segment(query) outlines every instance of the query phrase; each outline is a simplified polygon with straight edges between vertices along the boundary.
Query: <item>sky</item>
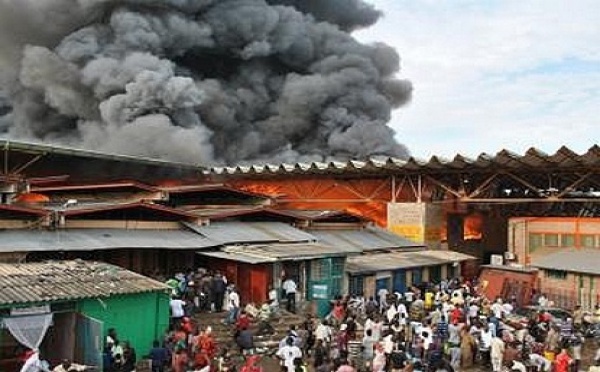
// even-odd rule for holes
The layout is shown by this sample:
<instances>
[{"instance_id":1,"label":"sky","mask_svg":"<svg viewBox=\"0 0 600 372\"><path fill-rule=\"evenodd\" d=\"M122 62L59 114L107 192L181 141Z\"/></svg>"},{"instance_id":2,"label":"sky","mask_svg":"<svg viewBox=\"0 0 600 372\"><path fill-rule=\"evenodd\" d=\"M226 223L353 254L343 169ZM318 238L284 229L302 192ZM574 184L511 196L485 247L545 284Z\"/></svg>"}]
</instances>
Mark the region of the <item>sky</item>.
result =
<instances>
[{"instance_id":1,"label":"sky","mask_svg":"<svg viewBox=\"0 0 600 372\"><path fill-rule=\"evenodd\" d=\"M365 0L384 12L383 18L369 29L357 31L355 36L364 42L382 41L396 48L401 57L401 77L411 80L414 86L413 98L410 104L395 111L390 125L396 130L398 140L408 146L413 156L426 159L434 155L451 158L458 153L474 158L481 153L494 154L504 148L520 154L532 147L551 154L564 145L581 154L600 141L600 0L497 0Z\"/></svg>"}]
</instances>

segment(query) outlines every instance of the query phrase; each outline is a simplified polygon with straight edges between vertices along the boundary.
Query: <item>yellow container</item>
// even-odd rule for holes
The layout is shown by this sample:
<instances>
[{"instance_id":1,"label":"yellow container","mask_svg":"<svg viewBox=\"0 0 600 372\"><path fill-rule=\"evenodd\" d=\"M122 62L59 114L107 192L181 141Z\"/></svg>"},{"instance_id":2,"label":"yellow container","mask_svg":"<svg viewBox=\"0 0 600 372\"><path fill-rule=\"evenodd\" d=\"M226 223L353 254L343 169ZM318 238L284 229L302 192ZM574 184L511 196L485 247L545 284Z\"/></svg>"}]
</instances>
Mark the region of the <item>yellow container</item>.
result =
<instances>
[{"instance_id":1,"label":"yellow container","mask_svg":"<svg viewBox=\"0 0 600 372\"><path fill-rule=\"evenodd\" d=\"M549 351L545 351L544 353L544 357L550 361L553 362L555 359L555 352Z\"/></svg>"}]
</instances>

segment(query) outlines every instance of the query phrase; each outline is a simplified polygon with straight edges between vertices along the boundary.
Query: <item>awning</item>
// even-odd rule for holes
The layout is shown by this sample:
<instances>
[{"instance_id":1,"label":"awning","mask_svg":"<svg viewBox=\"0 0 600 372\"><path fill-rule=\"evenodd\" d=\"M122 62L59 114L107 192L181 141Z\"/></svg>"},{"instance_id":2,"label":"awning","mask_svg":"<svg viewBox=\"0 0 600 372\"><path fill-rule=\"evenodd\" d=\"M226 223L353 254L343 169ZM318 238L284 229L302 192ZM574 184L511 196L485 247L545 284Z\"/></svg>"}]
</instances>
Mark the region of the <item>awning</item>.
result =
<instances>
[{"instance_id":1,"label":"awning","mask_svg":"<svg viewBox=\"0 0 600 372\"><path fill-rule=\"evenodd\" d=\"M315 259L329 257L342 257L359 254L359 251L347 251L336 248L315 243L308 243L304 244L268 244L262 245L232 246L226 247L218 251L200 251L196 253L204 256L230 260L240 262L253 264L286 261L297 261Z\"/></svg>"},{"instance_id":2,"label":"awning","mask_svg":"<svg viewBox=\"0 0 600 372\"><path fill-rule=\"evenodd\" d=\"M349 257L347 261L346 271L351 274L370 274L382 271L390 271L413 268L435 266L476 259L475 257L464 254L458 252L441 250L425 250L421 251L396 252L369 254L357 256Z\"/></svg>"}]
</instances>

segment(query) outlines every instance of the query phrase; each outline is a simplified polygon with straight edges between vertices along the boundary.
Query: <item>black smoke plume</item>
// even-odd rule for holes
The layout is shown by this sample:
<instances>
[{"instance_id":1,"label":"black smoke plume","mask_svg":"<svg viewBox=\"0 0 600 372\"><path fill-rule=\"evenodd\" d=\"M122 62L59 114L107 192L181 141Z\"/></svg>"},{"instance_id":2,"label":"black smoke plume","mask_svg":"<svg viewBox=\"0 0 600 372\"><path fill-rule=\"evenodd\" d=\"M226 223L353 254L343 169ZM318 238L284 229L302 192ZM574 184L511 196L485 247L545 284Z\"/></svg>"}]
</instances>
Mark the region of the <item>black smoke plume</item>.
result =
<instances>
[{"instance_id":1,"label":"black smoke plume","mask_svg":"<svg viewBox=\"0 0 600 372\"><path fill-rule=\"evenodd\" d=\"M411 83L398 78L400 56L391 48L381 43L367 45L359 43L349 32L375 23L381 13L360 0L4 0L0 4L0 74L4 88L0 95L0 136L67 145L131 155L139 155L205 164L342 160L379 155L407 157L407 149L394 140L394 131L387 126L392 110L411 99Z\"/></svg>"}]
</instances>

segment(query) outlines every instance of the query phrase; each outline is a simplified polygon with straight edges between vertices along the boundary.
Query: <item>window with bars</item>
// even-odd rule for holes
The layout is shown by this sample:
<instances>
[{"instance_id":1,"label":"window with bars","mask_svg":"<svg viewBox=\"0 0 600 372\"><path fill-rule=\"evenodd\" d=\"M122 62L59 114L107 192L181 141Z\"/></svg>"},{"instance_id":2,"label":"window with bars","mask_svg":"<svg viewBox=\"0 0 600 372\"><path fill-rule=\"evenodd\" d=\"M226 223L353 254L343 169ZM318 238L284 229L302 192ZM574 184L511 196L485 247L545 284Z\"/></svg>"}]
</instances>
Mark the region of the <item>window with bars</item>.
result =
<instances>
[{"instance_id":1,"label":"window with bars","mask_svg":"<svg viewBox=\"0 0 600 372\"><path fill-rule=\"evenodd\" d=\"M558 247L559 245L559 235L557 234L544 234L544 246L549 247Z\"/></svg>"},{"instance_id":2,"label":"window with bars","mask_svg":"<svg viewBox=\"0 0 600 372\"><path fill-rule=\"evenodd\" d=\"M575 235L573 234L561 234L561 242L560 246L563 247L574 247L575 245Z\"/></svg>"},{"instance_id":3,"label":"window with bars","mask_svg":"<svg viewBox=\"0 0 600 372\"><path fill-rule=\"evenodd\" d=\"M329 278L330 274L329 269L329 262L325 259L318 260L313 260L311 263L311 280L317 281L321 280L325 280Z\"/></svg>"},{"instance_id":4,"label":"window with bars","mask_svg":"<svg viewBox=\"0 0 600 372\"><path fill-rule=\"evenodd\" d=\"M596 246L595 241L595 235L586 234L582 234L581 236L580 234L580 243L582 247L589 248L593 248Z\"/></svg>"},{"instance_id":5,"label":"window with bars","mask_svg":"<svg viewBox=\"0 0 600 372\"><path fill-rule=\"evenodd\" d=\"M543 238L543 234L532 233L530 234L529 235L529 251L532 252L539 248L543 247L544 243Z\"/></svg>"},{"instance_id":6,"label":"window with bars","mask_svg":"<svg viewBox=\"0 0 600 372\"><path fill-rule=\"evenodd\" d=\"M350 276L349 279L349 294L352 295L362 295L364 292L364 277L362 276Z\"/></svg>"},{"instance_id":7,"label":"window with bars","mask_svg":"<svg viewBox=\"0 0 600 372\"><path fill-rule=\"evenodd\" d=\"M544 270L545 276L547 278L563 280L566 280L568 275L567 271L560 270L556 270L548 269L549 270Z\"/></svg>"}]
</instances>

